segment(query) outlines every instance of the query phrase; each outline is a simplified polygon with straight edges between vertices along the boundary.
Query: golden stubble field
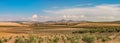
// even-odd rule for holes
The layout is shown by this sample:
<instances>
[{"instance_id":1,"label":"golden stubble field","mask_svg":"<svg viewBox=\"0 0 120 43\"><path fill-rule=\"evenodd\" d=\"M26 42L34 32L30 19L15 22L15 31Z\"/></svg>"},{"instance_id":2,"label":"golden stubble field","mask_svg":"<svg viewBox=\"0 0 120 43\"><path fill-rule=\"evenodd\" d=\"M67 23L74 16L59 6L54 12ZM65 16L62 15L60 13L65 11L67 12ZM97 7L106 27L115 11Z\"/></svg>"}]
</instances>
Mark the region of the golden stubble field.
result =
<instances>
[{"instance_id":1,"label":"golden stubble field","mask_svg":"<svg viewBox=\"0 0 120 43\"><path fill-rule=\"evenodd\" d=\"M43 26L43 25L41 26L33 27L29 25L22 24L13 22L0 22L0 39L3 43L119 43L120 41L119 42L120 38L120 34L119 32L105 33L86 33L80 34L76 33L78 34L74 34L71 32L76 31L82 30L85 29L81 27L97 27L104 26L102 27L107 26L120 26L120 24L118 23L78 23L74 25L69 25L67 24L68 27L65 27L63 24L62 26L58 24L57 25L53 24L51 24L48 26ZM17 39L17 42L16 41ZM27 40L29 41L26 41Z\"/></svg>"}]
</instances>

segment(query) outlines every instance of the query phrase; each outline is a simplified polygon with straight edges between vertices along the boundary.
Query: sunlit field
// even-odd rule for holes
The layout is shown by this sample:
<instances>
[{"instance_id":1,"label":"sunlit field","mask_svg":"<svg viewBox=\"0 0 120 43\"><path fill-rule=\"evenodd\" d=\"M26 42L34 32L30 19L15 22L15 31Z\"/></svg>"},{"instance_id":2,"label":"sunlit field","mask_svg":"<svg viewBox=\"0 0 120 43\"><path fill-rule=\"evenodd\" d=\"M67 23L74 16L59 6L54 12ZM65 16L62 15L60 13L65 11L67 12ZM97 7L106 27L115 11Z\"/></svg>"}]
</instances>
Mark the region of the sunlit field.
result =
<instances>
[{"instance_id":1,"label":"sunlit field","mask_svg":"<svg viewBox=\"0 0 120 43\"><path fill-rule=\"evenodd\" d=\"M11 24L1 25L5 23L2 23L0 26L0 43L119 43L120 41L119 42L120 38L120 26L119 22L71 22L73 23L69 22L53 23L29 23L15 22L11 22Z\"/></svg>"},{"instance_id":2,"label":"sunlit field","mask_svg":"<svg viewBox=\"0 0 120 43\"><path fill-rule=\"evenodd\" d=\"M0 0L0 43L120 43L120 0Z\"/></svg>"}]
</instances>

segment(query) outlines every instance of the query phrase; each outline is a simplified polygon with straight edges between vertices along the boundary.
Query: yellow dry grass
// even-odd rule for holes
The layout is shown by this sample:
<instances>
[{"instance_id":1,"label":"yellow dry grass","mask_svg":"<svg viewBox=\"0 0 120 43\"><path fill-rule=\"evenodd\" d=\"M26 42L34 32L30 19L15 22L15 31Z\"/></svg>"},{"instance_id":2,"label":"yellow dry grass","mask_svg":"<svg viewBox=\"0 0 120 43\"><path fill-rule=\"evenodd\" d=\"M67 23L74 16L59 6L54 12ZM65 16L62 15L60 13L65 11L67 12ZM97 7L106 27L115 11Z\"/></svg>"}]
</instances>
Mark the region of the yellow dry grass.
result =
<instances>
[{"instance_id":1,"label":"yellow dry grass","mask_svg":"<svg viewBox=\"0 0 120 43\"><path fill-rule=\"evenodd\" d=\"M0 26L26 26L28 25L23 25L18 23L12 22L0 22Z\"/></svg>"}]
</instances>

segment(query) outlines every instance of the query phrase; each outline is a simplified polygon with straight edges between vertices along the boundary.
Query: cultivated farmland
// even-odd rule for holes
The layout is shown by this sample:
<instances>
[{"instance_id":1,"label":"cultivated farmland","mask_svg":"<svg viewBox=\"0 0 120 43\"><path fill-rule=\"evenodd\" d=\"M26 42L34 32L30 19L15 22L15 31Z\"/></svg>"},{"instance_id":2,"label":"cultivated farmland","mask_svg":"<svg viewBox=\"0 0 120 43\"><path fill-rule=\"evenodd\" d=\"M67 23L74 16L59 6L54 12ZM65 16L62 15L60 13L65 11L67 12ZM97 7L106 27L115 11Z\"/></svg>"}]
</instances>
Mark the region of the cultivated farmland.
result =
<instances>
[{"instance_id":1,"label":"cultivated farmland","mask_svg":"<svg viewBox=\"0 0 120 43\"><path fill-rule=\"evenodd\" d=\"M120 26L119 22L52 22L48 23L44 22L45 23L37 22L23 22L25 23L21 22L0 22L0 43L119 43L120 41L119 42L120 38Z\"/></svg>"}]
</instances>

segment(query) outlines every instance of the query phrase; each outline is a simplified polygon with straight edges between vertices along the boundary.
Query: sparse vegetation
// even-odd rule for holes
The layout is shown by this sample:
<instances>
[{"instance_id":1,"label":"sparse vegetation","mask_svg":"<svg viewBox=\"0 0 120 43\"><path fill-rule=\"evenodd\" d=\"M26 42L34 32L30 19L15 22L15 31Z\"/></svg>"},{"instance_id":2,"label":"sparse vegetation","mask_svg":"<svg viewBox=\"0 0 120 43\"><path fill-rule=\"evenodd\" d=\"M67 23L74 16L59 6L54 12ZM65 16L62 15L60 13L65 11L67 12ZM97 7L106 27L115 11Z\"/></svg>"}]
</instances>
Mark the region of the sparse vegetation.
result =
<instances>
[{"instance_id":1,"label":"sparse vegetation","mask_svg":"<svg viewBox=\"0 0 120 43\"><path fill-rule=\"evenodd\" d=\"M95 28L91 28L82 30L72 32L75 33L109 33L116 32L120 32L120 27L99 27Z\"/></svg>"},{"instance_id":2,"label":"sparse vegetation","mask_svg":"<svg viewBox=\"0 0 120 43\"><path fill-rule=\"evenodd\" d=\"M82 40L85 42L90 43L94 43L94 37L92 36L83 36Z\"/></svg>"},{"instance_id":3,"label":"sparse vegetation","mask_svg":"<svg viewBox=\"0 0 120 43\"><path fill-rule=\"evenodd\" d=\"M110 25L110 23L109 26L105 26L106 24L108 25L107 22L105 25L104 23L104 27L102 24L100 27L99 23L98 26L93 26L93 25L97 25L97 24L91 23L88 25L86 25L83 23L64 23L66 24L62 23L58 23L56 24L44 24L46 25L37 24L37 27L35 24L35 27L32 23L32 27L30 24L30 27L0 27L2 28L6 28L9 30L2 29L5 31L1 31L0 29L1 32L6 33L7 33L6 38L4 34L1 35L0 43L9 42L12 40L14 41L12 42L19 43L94 43L98 42L101 43L105 42L104 43L112 40L116 40L119 35L120 30L120 26L117 26L120 24L115 23L116 24L113 26ZM11 34L13 35L8 36L10 37L7 37L8 33ZM111 36L115 36L116 37L111 37ZM88 26L91 24L92 26ZM28 33L30 32L32 31L32 33ZM85 25L86 26L83 26L83 24ZM112 23L112 25L114 24L114 23ZM18 28L20 29L15 29ZM25 29L28 28L30 29ZM81 25L78 25L79 24Z\"/></svg>"}]
</instances>

